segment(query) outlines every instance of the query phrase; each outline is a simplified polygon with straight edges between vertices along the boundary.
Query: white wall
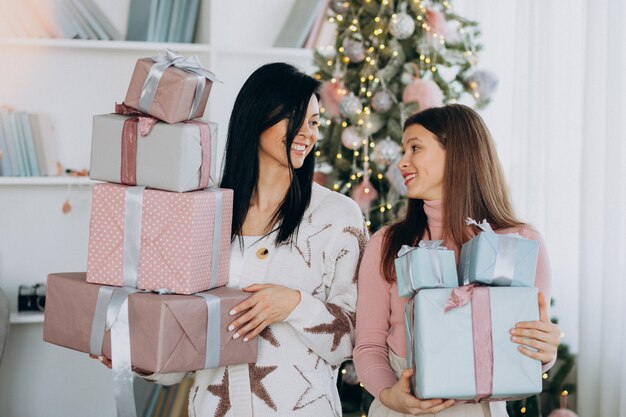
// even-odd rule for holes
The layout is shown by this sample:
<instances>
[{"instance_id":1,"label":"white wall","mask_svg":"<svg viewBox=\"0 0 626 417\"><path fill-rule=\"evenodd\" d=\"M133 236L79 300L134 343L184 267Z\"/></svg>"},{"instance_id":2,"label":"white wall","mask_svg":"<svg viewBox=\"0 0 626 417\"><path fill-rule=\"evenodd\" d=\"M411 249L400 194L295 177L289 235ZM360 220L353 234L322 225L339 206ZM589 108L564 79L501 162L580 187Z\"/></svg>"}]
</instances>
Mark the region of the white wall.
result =
<instances>
[{"instance_id":1,"label":"white wall","mask_svg":"<svg viewBox=\"0 0 626 417\"><path fill-rule=\"evenodd\" d=\"M579 244L580 168L581 132L583 65L584 38L583 1L554 0L541 2L518 1L458 0L452 4L460 14L479 22L482 34L479 41L485 46L480 56L479 67L492 70L498 75L500 82L491 104L481 112L494 137L500 158L508 179L516 210L521 218L537 227L546 241L552 268L552 296L555 302L551 315L557 318L565 336L563 340L575 353L578 349L578 319L579 283L578 252Z\"/></svg>"}]
</instances>

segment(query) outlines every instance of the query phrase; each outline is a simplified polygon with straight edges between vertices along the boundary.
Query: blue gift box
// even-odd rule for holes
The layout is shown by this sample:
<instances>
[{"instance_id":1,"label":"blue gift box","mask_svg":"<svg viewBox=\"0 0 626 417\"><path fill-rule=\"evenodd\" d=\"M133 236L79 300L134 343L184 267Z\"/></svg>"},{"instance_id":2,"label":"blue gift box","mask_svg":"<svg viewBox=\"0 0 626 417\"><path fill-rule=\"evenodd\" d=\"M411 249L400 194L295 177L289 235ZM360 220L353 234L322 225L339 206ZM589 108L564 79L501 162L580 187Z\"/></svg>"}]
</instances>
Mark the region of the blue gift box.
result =
<instances>
[{"instance_id":1,"label":"blue gift box","mask_svg":"<svg viewBox=\"0 0 626 417\"><path fill-rule=\"evenodd\" d=\"M468 223L478 225L483 231L462 246L459 264L460 285L465 285L471 283L480 283L492 286L523 286L530 287L534 286L539 246L538 241L524 238L518 234L496 234L486 222L477 223L468 218Z\"/></svg>"},{"instance_id":2,"label":"blue gift box","mask_svg":"<svg viewBox=\"0 0 626 417\"><path fill-rule=\"evenodd\" d=\"M524 355L517 349L519 345L512 342L509 331L520 321L539 320L538 293L536 288L520 287L481 287L472 285L455 289L421 289L408 304L414 316L407 318L407 341L409 345L407 356L415 370L412 382L413 393L419 399L438 398L472 401L483 398L498 399L513 399L526 397L542 391L541 365L539 361ZM451 293L459 291L470 291L468 303L445 312ZM478 391L485 393L485 372L491 375L491 384L487 384L491 395L478 397L476 372L481 373ZM477 314L473 305L482 306L487 316ZM480 298L470 289L482 291ZM490 350L492 359L484 360Z\"/></svg>"},{"instance_id":3,"label":"blue gift box","mask_svg":"<svg viewBox=\"0 0 626 417\"><path fill-rule=\"evenodd\" d=\"M458 280L455 257L454 251L450 250L441 245L444 241L436 240L423 240L419 242L418 247L411 247L404 245L395 260L395 265L399 296L410 297L418 290L425 288L453 288L458 286Z\"/></svg>"}]
</instances>

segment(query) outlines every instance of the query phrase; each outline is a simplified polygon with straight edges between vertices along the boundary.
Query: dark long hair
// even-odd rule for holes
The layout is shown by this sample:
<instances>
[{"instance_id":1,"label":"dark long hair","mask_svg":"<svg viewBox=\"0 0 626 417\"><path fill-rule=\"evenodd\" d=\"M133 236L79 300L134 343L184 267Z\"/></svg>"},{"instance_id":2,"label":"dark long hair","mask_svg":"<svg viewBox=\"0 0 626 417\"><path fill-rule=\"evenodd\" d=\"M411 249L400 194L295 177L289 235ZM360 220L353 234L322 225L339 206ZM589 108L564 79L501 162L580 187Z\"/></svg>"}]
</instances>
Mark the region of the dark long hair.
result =
<instances>
[{"instance_id":1,"label":"dark long hair","mask_svg":"<svg viewBox=\"0 0 626 417\"><path fill-rule=\"evenodd\" d=\"M454 104L441 107L427 109L410 117L405 121L404 130L413 125L420 125L435 135L438 141L446 152L443 185L443 221L444 239L450 239L459 247L473 236L472 228L466 226L464 219L470 217L478 221L486 219L495 230L524 224L515 216L505 178L489 131L479 114L465 105ZM386 232L383 241L383 254L380 271L387 281L391 282L395 280L394 260L402 244L415 245L424 237L427 230L427 219L424 209L424 201L419 199L409 199L405 218L390 226Z\"/></svg>"},{"instance_id":2,"label":"dark long hair","mask_svg":"<svg viewBox=\"0 0 626 417\"><path fill-rule=\"evenodd\" d=\"M232 239L241 234L243 224L249 209L251 199L256 189L259 173L259 157L258 152L261 133L282 120L289 119L286 134L286 155L290 171L291 181L288 191L272 220L272 225L278 225L275 243L279 245L292 242L311 197L315 161L313 151L306 157L301 168L293 169L290 153L290 148L305 118L311 96L316 93L320 83L291 65L284 63L272 63L261 66L245 82L236 99L230 119L226 143L224 172L220 186L234 190L233 218L231 235Z\"/></svg>"}]
</instances>

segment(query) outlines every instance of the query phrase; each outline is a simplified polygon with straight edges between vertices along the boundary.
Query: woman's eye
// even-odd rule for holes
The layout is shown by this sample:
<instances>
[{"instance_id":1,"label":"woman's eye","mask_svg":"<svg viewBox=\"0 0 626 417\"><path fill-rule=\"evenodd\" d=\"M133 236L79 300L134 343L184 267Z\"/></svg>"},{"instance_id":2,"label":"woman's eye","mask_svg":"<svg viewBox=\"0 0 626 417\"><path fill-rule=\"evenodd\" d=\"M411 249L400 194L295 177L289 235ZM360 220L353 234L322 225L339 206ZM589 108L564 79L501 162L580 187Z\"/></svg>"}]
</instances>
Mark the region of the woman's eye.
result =
<instances>
[{"instance_id":1,"label":"woman's eye","mask_svg":"<svg viewBox=\"0 0 626 417\"><path fill-rule=\"evenodd\" d=\"M412 147L411 145L411 150L413 153L417 151L420 148L417 146L413 145Z\"/></svg>"},{"instance_id":2,"label":"woman's eye","mask_svg":"<svg viewBox=\"0 0 626 417\"><path fill-rule=\"evenodd\" d=\"M312 120L314 121L310 121L309 124L312 126L319 126L319 120Z\"/></svg>"}]
</instances>

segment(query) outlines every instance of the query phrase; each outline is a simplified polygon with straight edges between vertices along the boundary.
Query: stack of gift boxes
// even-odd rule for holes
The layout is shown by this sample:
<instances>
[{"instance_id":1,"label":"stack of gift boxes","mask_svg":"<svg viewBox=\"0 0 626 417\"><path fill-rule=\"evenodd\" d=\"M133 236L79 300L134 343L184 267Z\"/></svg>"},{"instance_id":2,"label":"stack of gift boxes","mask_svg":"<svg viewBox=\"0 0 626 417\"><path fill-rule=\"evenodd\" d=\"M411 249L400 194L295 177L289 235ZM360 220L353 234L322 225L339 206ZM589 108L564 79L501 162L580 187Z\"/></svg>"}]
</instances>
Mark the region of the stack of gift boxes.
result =
<instances>
[{"instance_id":1,"label":"stack of gift boxes","mask_svg":"<svg viewBox=\"0 0 626 417\"><path fill-rule=\"evenodd\" d=\"M520 321L539 320L538 292L534 285L539 243L516 234L495 234L487 222L477 223L468 218L468 222L477 226L483 231L462 246L457 272L454 252L443 247L441 241L421 241L417 248L403 247L395 261L400 296L412 298L405 306L405 319L407 339L407 363L414 371L411 383L413 394L420 399L436 398L453 399L463 402L506 400L525 397L541 392L542 386L540 362L522 354L510 337L510 330Z\"/></svg>"},{"instance_id":2,"label":"stack of gift boxes","mask_svg":"<svg viewBox=\"0 0 626 417\"><path fill-rule=\"evenodd\" d=\"M50 274L47 283L48 292L44 323L44 341L112 359L116 380L130 375L131 367L150 373L166 373L198 370L226 365L255 362L257 354L256 338L247 343L231 337L229 312L249 295L242 291L225 287L228 281L233 192L213 186L216 170L216 124L194 119L203 115L214 76L202 68L196 57L184 58L169 51L163 56L138 60L123 105L116 104L116 114L96 115L93 120L91 178L108 182L93 185L87 272ZM122 399L118 398L118 412Z\"/></svg>"}]
</instances>

